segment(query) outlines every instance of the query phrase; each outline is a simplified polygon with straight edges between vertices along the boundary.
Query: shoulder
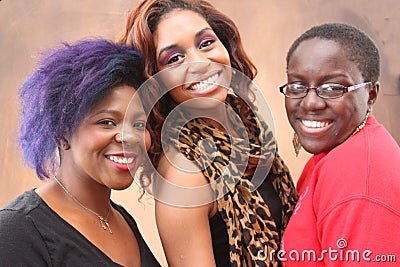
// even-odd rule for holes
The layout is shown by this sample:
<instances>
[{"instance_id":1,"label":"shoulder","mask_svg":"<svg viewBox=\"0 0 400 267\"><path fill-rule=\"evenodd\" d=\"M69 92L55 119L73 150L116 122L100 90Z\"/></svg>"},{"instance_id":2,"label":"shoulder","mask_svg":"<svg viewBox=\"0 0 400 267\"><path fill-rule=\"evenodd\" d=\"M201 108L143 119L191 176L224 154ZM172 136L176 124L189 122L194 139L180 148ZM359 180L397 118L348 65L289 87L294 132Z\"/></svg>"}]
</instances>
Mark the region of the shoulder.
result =
<instances>
[{"instance_id":1,"label":"shoulder","mask_svg":"<svg viewBox=\"0 0 400 267\"><path fill-rule=\"evenodd\" d=\"M325 157L316 165L315 171L318 172L319 179L330 184L336 183L350 184L358 181L363 184L354 184L355 188L352 188L353 191L373 181L378 179L377 174L381 183L386 179L393 181L394 176L396 180L400 179L400 164L393 164L393 162L400 162L400 149L398 145L381 124L379 124L373 117L368 119L367 124L361 131L327 153ZM381 175L376 172L382 171Z\"/></svg>"},{"instance_id":2,"label":"shoulder","mask_svg":"<svg viewBox=\"0 0 400 267\"><path fill-rule=\"evenodd\" d=\"M197 165L187 159L180 152L170 152L162 156L157 170L157 174L153 177L153 191L156 199L168 204L179 206L197 206L212 202L214 198L209 182Z\"/></svg>"},{"instance_id":3,"label":"shoulder","mask_svg":"<svg viewBox=\"0 0 400 267\"><path fill-rule=\"evenodd\" d=\"M40 197L33 191L35 190L30 190L20 195L0 210L0 224L1 234L4 235L8 233L20 233L25 232L34 228L36 229L33 217L36 217L36 215L32 215L40 208L42 202Z\"/></svg>"},{"instance_id":4,"label":"shoulder","mask_svg":"<svg viewBox=\"0 0 400 267\"><path fill-rule=\"evenodd\" d=\"M367 122L367 126L362 130L332 150L316 164L313 170L310 185L314 195L314 204L316 208L320 207L322 211L349 200L356 200L359 202L370 201L383 204L398 210L400 205L396 198L400 193L400 164L392 164L395 162L400 162L400 152L399 147L382 126L374 118L370 118Z\"/></svg>"},{"instance_id":5,"label":"shoulder","mask_svg":"<svg viewBox=\"0 0 400 267\"><path fill-rule=\"evenodd\" d=\"M1 241L6 243L12 241L13 243L20 239L20 238L24 240L30 238L30 236L34 234L37 230L34 223L30 218L28 213L24 210L8 209L0 209L0 237Z\"/></svg>"},{"instance_id":6,"label":"shoulder","mask_svg":"<svg viewBox=\"0 0 400 267\"><path fill-rule=\"evenodd\" d=\"M342 163L353 165L354 160L360 159L363 161L367 161L370 163L374 163L372 160L373 157L387 159L391 156L393 156L398 159L400 156L400 149L398 144L385 128L381 124L377 122L375 118L373 116L367 120L367 124L363 129L329 152L327 158L330 159L334 158Z\"/></svg>"},{"instance_id":7,"label":"shoulder","mask_svg":"<svg viewBox=\"0 0 400 267\"><path fill-rule=\"evenodd\" d=\"M400 162L400 149L399 145L390 134L384 127L384 126L377 122L375 118L373 117L368 119L367 124L364 131L360 131L358 137L356 134L352 140L357 144L362 146L367 147L369 155L371 159L370 162L376 164L383 165L387 166L393 162ZM400 170L400 165L396 163L396 166L391 167Z\"/></svg>"},{"instance_id":8,"label":"shoulder","mask_svg":"<svg viewBox=\"0 0 400 267\"><path fill-rule=\"evenodd\" d=\"M27 215L24 211L12 209L8 209L6 208L0 210L0 226L1 230L0 231L1 235L8 232L13 229L22 228L28 225L29 224L29 220L27 219Z\"/></svg>"},{"instance_id":9,"label":"shoulder","mask_svg":"<svg viewBox=\"0 0 400 267\"><path fill-rule=\"evenodd\" d=\"M29 214L31 211L36 209L39 205L41 201L40 197L33 191L35 190L31 190L25 192L17 197L5 206L0 210L0 220L4 218L5 217L23 217Z\"/></svg>"},{"instance_id":10,"label":"shoulder","mask_svg":"<svg viewBox=\"0 0 400 267\"><path fill-rule=\"evenodd\" d=\"M159 165L157 170L160 175L165 179L178 185L183 186L199 186L203 185L208 184L207 180L204 176L200 169L194 162L189 160L181 153L173 149L169 149L166 153L161 156Z\"/></svg>"},{"instance_id":11,"label":"shoulder","mask_svg":"<svg viewBox=\"0 0 400 267\"><path fill-rule=\"evenodd\" d=\"M28 191L18 197L2 209L0 211L0 259L3 264L37 264L41 265L45 261L49 260L46 246L43 241L41 234L35 223L34 215L32 215L38 207L37 202L39 197L32 191Z\"/></svg>"}]
</instances>

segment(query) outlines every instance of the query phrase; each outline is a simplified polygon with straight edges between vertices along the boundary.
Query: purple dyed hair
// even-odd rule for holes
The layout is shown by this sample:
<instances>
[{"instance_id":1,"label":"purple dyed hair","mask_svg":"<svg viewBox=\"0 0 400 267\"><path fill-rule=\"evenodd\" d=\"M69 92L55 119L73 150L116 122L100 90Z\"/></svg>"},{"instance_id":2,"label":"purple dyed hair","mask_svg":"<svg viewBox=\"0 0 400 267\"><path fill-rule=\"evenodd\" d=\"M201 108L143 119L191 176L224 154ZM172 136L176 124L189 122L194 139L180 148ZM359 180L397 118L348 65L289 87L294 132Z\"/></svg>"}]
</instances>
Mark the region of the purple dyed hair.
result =
<instances>
[{"instance_id":1,"label":"purple dyed hair","mask_svg":"<svg viewBox=\"0 0 400 267\"><path fill-rule=\"evenodd\" d=\"M57 166L57 146L65 134L72 135L89 110L101 100L115 87L121 85L128 85L138 89L144 80L143 69L143 59L135 49L123 45L119 45L107 40L97 39L95 40L81 40L73 44L62 43L62 47L47 52L42 58L33 74L24 82L20 89L19 96L22 103L21 110L21 118L19 142L22 149L25 162L35 170L40 179L50 178Z\"/></svg>"}]
</instances>

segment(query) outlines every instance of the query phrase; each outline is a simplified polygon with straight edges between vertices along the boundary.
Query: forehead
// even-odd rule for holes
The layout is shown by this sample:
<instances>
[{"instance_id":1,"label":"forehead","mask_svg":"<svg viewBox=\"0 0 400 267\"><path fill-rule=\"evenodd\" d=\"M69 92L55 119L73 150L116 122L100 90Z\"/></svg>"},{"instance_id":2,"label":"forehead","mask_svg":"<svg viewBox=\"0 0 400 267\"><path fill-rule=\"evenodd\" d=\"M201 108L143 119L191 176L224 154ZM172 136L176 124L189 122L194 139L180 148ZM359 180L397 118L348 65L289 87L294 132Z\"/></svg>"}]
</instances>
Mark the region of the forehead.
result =
<instances>
[{"instance_id":1,"label":"forehead","mask_svg":"<svg viewBox=\"0 0 400 267\"><path fill-rule=\"evenodd\" d=\"M297 70L315 72L324 70L325 71L338 71L340 70L359 75L359 71L358 67L347 51L347 49L337 42L332 40L314 38L302 41L294 51L290 59L288 66L288 71L293 70Z\"/></svg>"},{"instance_id":2,"label":"forehead","mask_svg":"<svg viewBox=\"0 0 400 267\"><path fill-rule=\"evenodd\" d=\"M136 94L136 90L134 87L127 85L120 85L110 89L105 96L98 101L92 109L94 111L101 109L125 109L131 101L132 100L134 95L138 95ZM140 108L141 104L140 100L135 100L134 105Z\"/></svg>"},{"instance_id":3,"label":"forehead","mask_svg":"<svg viewBox=\"0 0 400 267\"><path fill-rule=\"evenodd\" d=\"M155 31L159 31L160 27L164 27L165 25L169 25L180 26L178 29L185 27L191 26L193 24L198 24L196 23L205 24L209 25L208 24L205 18L200 14L192 10L188 9L174 9L168 13L163 16L162 17L159 22L155 30ZM191 23L181 24L181 22L189 22Z\"/></svg>"},{"instance_id":4,"label":"forehead","mask_svg":"<svg viewBox=\"0 0 400 267\"><path fill-rule=\"evenodd\" d=\"M338 43L336 41L318 38L315 38L302 41L294 51L291 57L291 61L294 59L304 58L308 58L309 61L318 59L335 58L347 58L347 54L342 46Z\"/></svg>"},{"instance_id":5,"label":"forehead","mask_svg":"<svg viewBox=\"0 0 400 267\"><path fill-rule=\"evenodd\" d=\"M210 27L204 17L194 11L181 9L176 9L163 16L158 25L154 33L154 37L156 46L158 47L163 44L167 44L174 41L182 39L188 39L187 32L196 32L206 27Z\"/></svg>"}]
</instances>

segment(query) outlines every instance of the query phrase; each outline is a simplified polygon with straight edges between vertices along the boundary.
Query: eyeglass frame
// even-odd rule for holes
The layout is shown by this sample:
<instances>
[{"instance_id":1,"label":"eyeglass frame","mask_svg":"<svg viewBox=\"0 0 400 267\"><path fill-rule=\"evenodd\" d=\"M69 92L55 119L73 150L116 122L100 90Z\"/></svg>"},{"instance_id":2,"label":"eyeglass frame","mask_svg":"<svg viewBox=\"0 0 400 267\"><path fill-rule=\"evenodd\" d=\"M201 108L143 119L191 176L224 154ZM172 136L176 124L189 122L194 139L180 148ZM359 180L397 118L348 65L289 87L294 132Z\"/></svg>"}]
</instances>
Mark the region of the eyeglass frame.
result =
<instances>
[{"instance_id":1,"label":"eyeglass frame","mask_svg":"<svg viewBox=\"0 0 400 267\"><path fill-rule=\"evenodd\" d=\"M294 83L286 83L286 84L279 87L280 91L285 97L293 99L300 99L306 97L311 89L314 89L318 97L322 98L323 99L334 99L342 97L344 94L355 90L363 87L367 85L371 85L374 83L372 82L365 82L350 86L344 86L340 84L332 83L323 84L317 87L313 87L303 86L306 88L305 95L300 97L294 97L286 95L283 91L285 87L286 87L290 84L296 84ZM333 85L342 87L342 92L340 96L334 97L326 97L319 95L318 90L320 88L325 85Z\"/></svg>"}]
</instances>

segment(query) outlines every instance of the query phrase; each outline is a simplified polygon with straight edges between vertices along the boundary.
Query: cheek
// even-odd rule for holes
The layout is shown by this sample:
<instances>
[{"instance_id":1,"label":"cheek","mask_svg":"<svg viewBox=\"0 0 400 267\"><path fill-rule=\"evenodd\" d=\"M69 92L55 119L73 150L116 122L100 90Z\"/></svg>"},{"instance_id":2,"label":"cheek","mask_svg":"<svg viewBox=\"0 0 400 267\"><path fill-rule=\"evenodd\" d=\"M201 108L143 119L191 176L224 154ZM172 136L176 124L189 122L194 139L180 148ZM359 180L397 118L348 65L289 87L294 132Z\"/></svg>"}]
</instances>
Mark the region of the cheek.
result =
<instances>
[{"instance_id":1,"label":"cheek","mask_svg":"<svg viewBox=\"0 0 400 267\"><path fill-rule=\"evenodd\" d=\"M221 44L221 46L217 49L212 52L212 54L210 54L210 59L216 62L224 65L231 66L230 56L226 48Z\"/></svg>"},{"instance_id":2,"label":"cheek","mask_svg":"<svg viewBox=\"0 0 400 267\"><path fill-rule=\"evenodd\" d=\"M367 95L362 92L358 93L360 94L356 94L350 95L348 92L347 98L345 98L343 102L338 103L337 108L336 106L337 111L346 114L357 121L364 118L366 114L368 107L368 99Z\"/></svg>"},{"instance_id":3,"label":"cheek","mask_svg":"<svg viewBox=\"0 0 400 267\"><path fill-rule=\"evenodd\" d=\"M162 69L161 67L160 71L156 74L159 77L162 82L163 86L165 86L167 90L181 86L185 83L185 80L187 73L188 64L180 64L182 65L174 66Z\"/></svg>"},{"instance_id":4,"label":"cheek","mask_svg":"<svg viewBox=\"0 0 400 267\"><path fill-rule=\"evenodd\" d=\"M70 144L71 148L76 149L74 150L81 149L87 152L92 151L99 150L106 146L109 142L109 137L103 134L102 134L95 130L94 130L90 132L75 132L74 137L70 140Z\"/></svg>"},{"instance_id":5,"label":"cheek","mask_svg":"<svg viewBox=\"0 0 400 267\"><path fill-rule=\"evenodd\" d=\"M297 103L292 99L286 98L285 99L285 107L287 115L288 119L289 118L294 114L296 107L299 104Z\"/></svg>"}]
</instances>

